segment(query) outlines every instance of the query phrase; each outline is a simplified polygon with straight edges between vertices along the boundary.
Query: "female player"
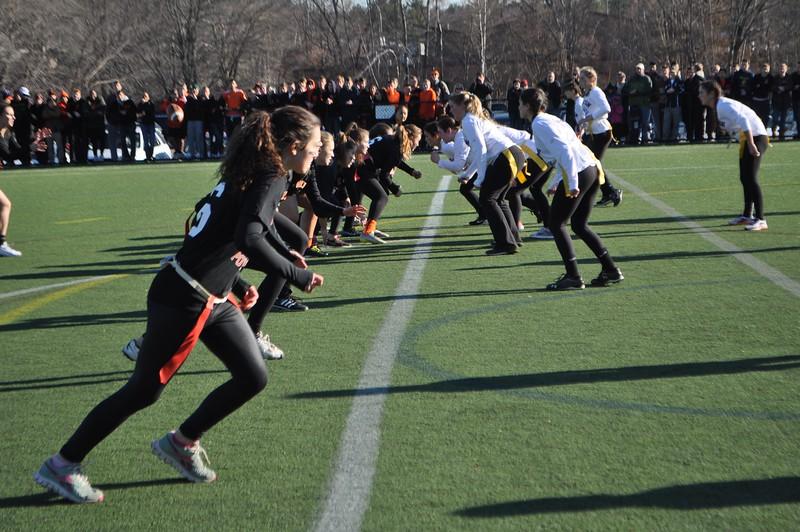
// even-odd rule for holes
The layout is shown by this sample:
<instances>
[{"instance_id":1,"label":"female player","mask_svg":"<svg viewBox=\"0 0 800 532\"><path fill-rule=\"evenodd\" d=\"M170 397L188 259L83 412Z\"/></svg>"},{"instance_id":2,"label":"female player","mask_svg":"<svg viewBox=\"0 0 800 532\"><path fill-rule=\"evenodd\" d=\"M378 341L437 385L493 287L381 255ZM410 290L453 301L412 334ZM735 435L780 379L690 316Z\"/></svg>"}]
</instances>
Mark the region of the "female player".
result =
<instances>
[{"instance_id":1,"label":"female player","mask_svg":"<svg viewBox=\"0 0 800 532\"><path fill-rule=\"evenodd\" d=\"M18 143L13 131L15 116L13 107L5 104L0 107L0 168L7 163L13 164L14 159L18 157L22 149ZM10 218L10 213L12 205L8 197L0 189L0 257L11 257L22 256L20 252L10 246L6 241L7 232Z\"/></svg>"},{"instance_id":2,"label":"female player","mask_svg":"<svg viewBox=\"0 0 800 532\"><path fill-rule=\"evenodd\" d=\"M744 207L742 215L729 220L729 225L744 225L747 231L766 231L768 227L763 211L763 199L758 179L758 174L761 161L769 145L766 129L762 121L752 109L737 101L722 96L722 89L716 81L710 80L701 83L699 94L700 101L705 106L716 110L720 126L730 132L738 131L740 135L739 166L744 195Z\"/></svg>"},{"instance_id":3,"label":"female player","mask_svg":"<svg viewBox=\"0 0 800 532\"><path fill-rule=\"evenodd\" d=\"M442 116L437 123L438 136L441 140L439 151L431 153L431 161L436 163L439 167L458 175L460 193L474 209L477 215L476 219L470 221L468 225L483 225L486 221L486 217L480 204L478 196L474 191L474 184L477 177L477 173L470 176L463 175L466 170L470 153L470 147L465 143L463 131L451 116Z\"/></svg>"},{"instance_id":4,"label":"female player","mask_svg":"<svg viewBox=\"0 0 800 532\"><path fill-rule=\"evenodd\" d=\"M192 482L213 482L218 476L204 461L205 452L198 441L203 434L262 390L267 382L266 369L254 337L239 308L228 299L235 284L246 309L258 298L255 288L241 284L239 272L248 259L271 266L308 292L324 283L321 276L295 266L290 260L303 260L299 255L280 256L268 242L265 233L274 235L273 217L285 185L285 171L307 172L320 147L319 120L303 109L290 106L276 111L271 118L265 113L252 113L233 135L219 170L220 182L205 199L176 257L157 274L149 290L147 333L132 376L124 386L93 409L58 453L47 459L35 475L38 483L71 501L85 503L103 501L104 493L92 487L80 464L88 453L133 414L154 403L199 339L226 365L232 378L213 391L178 429L152 442L153 452Z\"/></svg>"},{"instance_id":5,"label":"female player","mask_svg":"<svg viewBox=\"0 0 800 532\"><path fill-rule=\"evenodd\" d=\"M605 94L597 85L597 72L591 67L583 67L580 72L579 81L584 94L582 105L582 112L583 116L576 125L584 132L583 141L590 149L598 161L602 162L603 157L612 139L612 127L608 119L611 108ZM607 206L613 204L616 208L622 200L623 191L612 186L607 179L601 186L602 198L597 202L597 206Z\"/></svg>"},{"instance_id":6,"label":"female player","mask_svg":"<svg viewBox=\"0 0 800 532\"><path fill-rule=\"evenodd\" d=\"M379 136L370 140L368 153L363 165L358 169L359 179L358 183L362 193L371 199L367 223L361 236L363 240L377 244L383 244L388 235L377 230L377 223L383 210L388 202L388 192L398 197L401 193L401 188L391 179L391 173L397 167L417 179L422 177L421 172L412 168L405 162L416 148L421 140L422 132L416 125L397 125L394 135Z\"/></svg>"},{"instance_id":7,"label":"female player","mask_svg":"<svg viewBox=\"0 0 800 532\"><path fill-rule=\"evenodd\" d=\"M512 140L500 132L496 124L485 119L482 105L478 97L468 92L463 92L450 97L450 108L454 118L461 122L464 138L470 148L471 156L471 164L463 175L468 176L477 173L475 186L480 188L479 202L487 218L494 237L494 244L485 254L490 255L515 254L521 240L506 197L512 182L518 171L525 163L525 156Z\"/></svg>"},{"instance_id":8,"label":"female player","mask_svg":"<svg viewBox=\"0 0 800 532\"><path fill-rule=\"evenodd\" d=\"M623 277L600 239L587 225L594 197L603 178L601 166L586 146L581 143L570 126L560 119L546 113L547 99L543 91L537 88L523 91L520 102L520 110L522 115L533 115L532 129L541 157L555 168L557 177L548 192L555 195L550 210L548 224L564 263L567 272L557 280L545 287L549 290L584 289L584 283L579 273L573 245L566 227L567 220L571 218L571 228L588 246L602 264L602 270L599 276L591 281L593 286L604 286L622 281Z\"/></svg>"}]
</instances>

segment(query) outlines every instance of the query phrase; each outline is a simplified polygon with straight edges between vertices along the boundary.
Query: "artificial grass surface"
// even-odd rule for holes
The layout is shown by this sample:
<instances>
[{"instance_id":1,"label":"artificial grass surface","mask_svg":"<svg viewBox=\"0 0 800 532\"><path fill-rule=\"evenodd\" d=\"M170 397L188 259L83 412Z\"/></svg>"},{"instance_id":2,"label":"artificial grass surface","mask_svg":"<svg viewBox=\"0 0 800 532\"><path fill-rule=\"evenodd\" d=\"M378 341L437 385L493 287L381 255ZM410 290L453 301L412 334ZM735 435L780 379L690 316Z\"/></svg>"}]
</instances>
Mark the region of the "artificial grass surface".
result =
<instances>
[{"instance_id":1,"label":"artificial grass surface","mask_svg":"<svg viewBox=\"0 0 800 532\"><path fill-rule=\"evenodd\" d=\"M527 242L518 255L486 258L489 228L465 225L473 216L452 182L387 398L377 472L364 530L555 529L790 529L800 517L800 463L796 455L800 409L797 392L800 309L798 299L630 193L619 208L594 210L591 221L627 277L619 287L553 295L540 289L563 271L553 242ZM147 443L178 424L209 391L228 378L223 366L203 348L197 349L155 406L133 417L90 455L89 478L106 491L107 502L91 508L54 503L30 478L43 459L61 445L91 407L122 384L131 368L118 349L143 328L145 293L159 258L177 248L184 221L195 201L213 187L213 164L187 164L5 172L0 186L14 201L9 239L25 256L0 261L0 293L99 275L124 274L65 294L61 288L0 301L2 425L0 507L9 529L145 529L192 526L205 529L302 530L312 525L325 491L362 362L389 307L442 172L421 157L414 158L426 179L400 178L406 194L391 201L380 226L395 241L381 248L359 244L311 262L327 284L306 299L312 310L301 314L270 314L264 327L287 352L287 360L269 364L272 380L266 391L211 431L204 440L220 480L209 487L186 484L150 454ZM610 150L605 167L799 282L800 212L797 207L799 144L785 143L768 150L761 172L770 231L754 235L723 224L741 208L736 152L718 145ZM587 281L600 270L585 246L576 242L582 272ZM525 213L526 234L536 229L533 218Z\"/></svg>"}]
</instances>

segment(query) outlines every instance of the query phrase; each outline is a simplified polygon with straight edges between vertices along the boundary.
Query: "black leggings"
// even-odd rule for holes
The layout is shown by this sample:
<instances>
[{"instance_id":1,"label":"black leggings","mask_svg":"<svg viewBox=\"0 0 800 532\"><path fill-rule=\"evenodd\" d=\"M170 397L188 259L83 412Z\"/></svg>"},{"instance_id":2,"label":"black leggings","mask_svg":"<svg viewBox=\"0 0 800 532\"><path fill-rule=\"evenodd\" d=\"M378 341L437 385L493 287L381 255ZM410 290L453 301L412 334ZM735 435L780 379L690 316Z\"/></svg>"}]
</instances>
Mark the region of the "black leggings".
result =
<instances>
[{"instance_id":1,"label":"black leggings","mask_svg":"<svg viewBox=\"0 0 800 532\"><path fill-rule=\"evenodd\" d=\"M362 204L363 194L358 183L353 181L346 181L346 189L352 205ZM353 227L355 218L351 216L345 218L344 231L353 231ZM335 232L332 229L331 232Z\"/></svg>"},{"instance_id":2,"label":"black leggings","mask_svg":"<svg viewBox=\"0 0 800 532\"><path fill-rule=\"evenodd\" d=\"M602 161L602 160L607 149L611 142L612 137L612 133L610 130L602 133L592 134L586 134L583 139L584 144L588 146L598 161ZM617 191L611 184L606 174L605 183L600 186L604 197L611 196Z\"/></svg>"},{"instance_id":3,"label":"black leggings","mask_svg":"<svg viewBox=\"0 0 800 532\"><path fill-rule=\"evenodd\" d=\"M247 321L254 333L258 333L266 316L276 301L281 295L290 293L288 279L273 273L266 276L258 288L259 297L255 305L250 309ZM274 219L274 223L279 234L289 247L302 255L306 250L308 242L308 237L300 227L283 214L276 212ZM266 273L266 267L256 262L252 261L248 263L247 268Z\"/></svg>"},{"instance_id":4,"label":"black leggings","mask_svg":"<svg viewBox=\"0 0 800 532\"><path fill-rule=\"evenodd\" d=\"M743 186L744 198L744 206L743 215L749 217L754 217L760 220L764 219L763 208L763 198L760 186L758 182L758 174L761 161L768 147L768 140L767 136L762 135L754 137L754 142L762 156L756 158L751 155L745 144L742 149L739 163L740 171L740 180Z\"/></svg>"},{"instance_id":5,"label":"black leggings","mask_svg":"<svg viewBox=\"0 0 800 532\"><path fill-rule=\"evenodd\" d=\"M550 209L550 215L548 226L552 233L556 244L565 266L568 275L577 277L579 275L575 253L569 233L566 228L566 223L571 217L571 227L573 231L591 250L601 262L605 270L610 270L616 267L599 237L588 227L588 219L592 209L593 201L599 187L598 171L594 165L580 172L578 178L580 193L577 198L570 198L565 195L565 181L560 182Z\"/></svg>"},{"instance_id":6,"label":"black leggings","mask_svg":"<svg viewBox=\"0 0 800 532\"><path fill-rule=\"evenodd\" d=\"M368 219L374 220L378 220L388 202L388 196L378 179L366 178L362 178L358 183L362 193L371 199L368 215Z\"/></svg>"},{"instance_id":7,"label":"black leggings","mask_svg":"<svg viewBox=\"0 0 800 532\"><path fill-rule=\"evenodd\" d=\"M495 246L501 248L516 248L519 237L517 226L510 209L506 196L511 186L511 182L514 176L508 160L502 152L486 170L485 178L480 189L479 201L489 223L494 238Z\"/></svg>"},{"instance_id":8,"label":"black leggings","mask_svg":"<svg viewBox=\"0 0 800 532\"><path fill-rule=\"evenodd\" d=\"M155 403L166 385L161 383L159 372L178 349L198 319L200 311L194 301L184 308L173 308L149 300L147 329L134 371L125 385L94 408L59 452L66 460L81 463L89 452L133 414ZM267 371L256 341L239 309L227 301L213 308L199 338L216 357L220 359L231 374L231 378L211 392L180 427L181 434L195 441L212 427L261 391L267 385ZM176 276L174 282L185 282Z\"/></svg>"},{"instance_id":9,"label":"black leggings","mask_svg":"<svg viewBox=\"0 0 800 532\"><path fill-rule=\"evenodd\" d=\"M549 217L549 203L546 196L542 190L543 185L547 182L553 169L549 169L543 172L532 160L528 159L527 165L527 169L529 177L524 184L515 179L512 186L507 196L512 215L516 223L520 222L523 206L529 209L535 213L538 219L542 221L546 224Z\"/></svg>"},{"instance_id":10,"label":"black leggings","mask_svg":"<svg viewBox=\"0 0 800 532\"><path fill-rule=\"evenodd\" d=\"M479 218L486 219L485 215L479 201L478 195L474 191L474 184L478 174L474 174L468 181L460 184L459 191L460 193L475 210Z\"/></svg>"}]
</instances>

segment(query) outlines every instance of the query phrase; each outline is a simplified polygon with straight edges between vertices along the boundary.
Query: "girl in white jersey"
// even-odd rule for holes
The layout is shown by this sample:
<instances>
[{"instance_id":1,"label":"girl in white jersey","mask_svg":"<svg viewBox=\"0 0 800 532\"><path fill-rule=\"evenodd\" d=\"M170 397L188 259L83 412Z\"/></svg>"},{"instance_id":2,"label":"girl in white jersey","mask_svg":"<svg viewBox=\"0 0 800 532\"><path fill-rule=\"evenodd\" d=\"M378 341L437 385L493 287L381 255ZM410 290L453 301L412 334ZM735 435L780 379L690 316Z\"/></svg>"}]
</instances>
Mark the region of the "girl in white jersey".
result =
<instances>
[{"instance_id":1,"label":"girl in white jersey","mask_svg":"<svg viewBox=\"0 0 800 532\"><path fill-rule=\"evenodd\" d=\"M548 223L565 266L566 273L545 288L549 290L584 289L584 283L579 273L573 245L565 224L571 217L571 227L575 234L585 242L598 259L602 266L600 274L590 283L594 286L605 286L619 282L624 278L599 237L589 228L587 223L592 207L592 202L603 179L601 166L591 152L580 141L567 123L546 113L547 99L543 91L538 89L525 89L520 98L521 115L533 116L532 129L541 158L555 168L554 172L555 178L548 192L554 195Z\"/></svg>"},{"instance_id":2,"label":"girl in white jersey","mask_svg":"<svg viewBox=\"0 0 800 532\"><path fill-rule=\"evenodd\" d=\"M739 166L744 195L744 209L742 215L729 220L729 225L745 225L745 229L751 231L760 231L768 229L763 210L763 200L758 178L760 163L769 144L765 125L752 109L737 101L722 96L722 89L716 81L710 80L702 82L699 92L700 101L705 106L716 110L720 126L730 132L738 131L740 135Z\"/></svg>"},{"instance_id":3,"label":"girl in white jersey","mask_svg":"<svg viewBox=\"0 0 800 532\"><path fill-rule=\"evenodd\" d=\"M590 149L597 159L602 162L604 154L612 139L612 128L608 118L611 108L605 94L597 85L597 72L591 67L583 67L580 72L580 84L584 94L581 106L581 112L582 116L577 122L578 127L584 132L583 141ZM622 199L623 191L612 186L606 177L605 183L601 185L602 195L601 199L597 202L597 206L619 205Z\"/></svg>"},{"instance_id":4,"label":"girl in white jersey","mask_svg":"<svg viewBox=\"0 0 800 532\"><path fill-rule=\"evenodd\" d=\"M468 176L464 175L469 164L470 147L465 142L463 132L451 116L443 116L437 122L437 132L441 141L438 152L432 153L431 160L441 168L449 171L457 175L460 184L459 191L476 212L477 218L469 223L469 225L483 225L486 221L478 196L474 191L474 184L477 177L476 173Z\"/></svg>"},{"instance_id":5,"label":"girl in white jersey","mask_svg":"<svg viewBox=\"0 0 800 532\"><path fill-rule=\"evenodd\" d=\"M461 122L465 142L470 146L471 162L465 175L478 174L474 185L480 188L479 201L488 221L494 237L494 244L485 254L490 255L515 254L521 240L506 197L512 182L520 167L525 164L525 156L515 143L500 132L496 124L484 118L482 105L478 97L468 91L451 96L450 107L455 119Z\"/></svg>"}]
</instances>

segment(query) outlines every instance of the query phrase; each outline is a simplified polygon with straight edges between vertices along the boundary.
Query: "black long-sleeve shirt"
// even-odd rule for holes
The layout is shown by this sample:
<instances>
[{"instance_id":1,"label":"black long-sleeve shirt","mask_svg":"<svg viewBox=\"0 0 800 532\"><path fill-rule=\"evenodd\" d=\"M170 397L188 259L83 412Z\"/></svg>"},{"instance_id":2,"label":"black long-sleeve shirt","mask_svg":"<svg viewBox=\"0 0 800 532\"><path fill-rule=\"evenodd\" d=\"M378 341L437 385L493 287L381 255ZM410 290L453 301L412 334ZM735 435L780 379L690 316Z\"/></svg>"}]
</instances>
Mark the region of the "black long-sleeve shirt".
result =
<instances>
[{"instance_id":1,"label":"black long-sleeve shirt","mask_svg":"<svg viewBox=\"0 0 800 532\"><path fill-rule=\"evenodd\" d=\"M395 136L382 136L371 139L367 158L362 166L357 170L362 179L378 178L384 186L392 181L389 173L396 167L411 175L416 171L403 160L400 144L400 140Z\"/></svg>"},{"instance_id":2,"label":"black long-sleeve shirt","mask_svg":"<svg viewBox=\"0 0 800 532\"><path fill-rule=\"evenodd\" d=\"M10 131L4 136L0 136L0 166L13 166L13 161L20 157L22 149L16 138L15 134L11 131Z\"/></svg>"}]
</instances>

